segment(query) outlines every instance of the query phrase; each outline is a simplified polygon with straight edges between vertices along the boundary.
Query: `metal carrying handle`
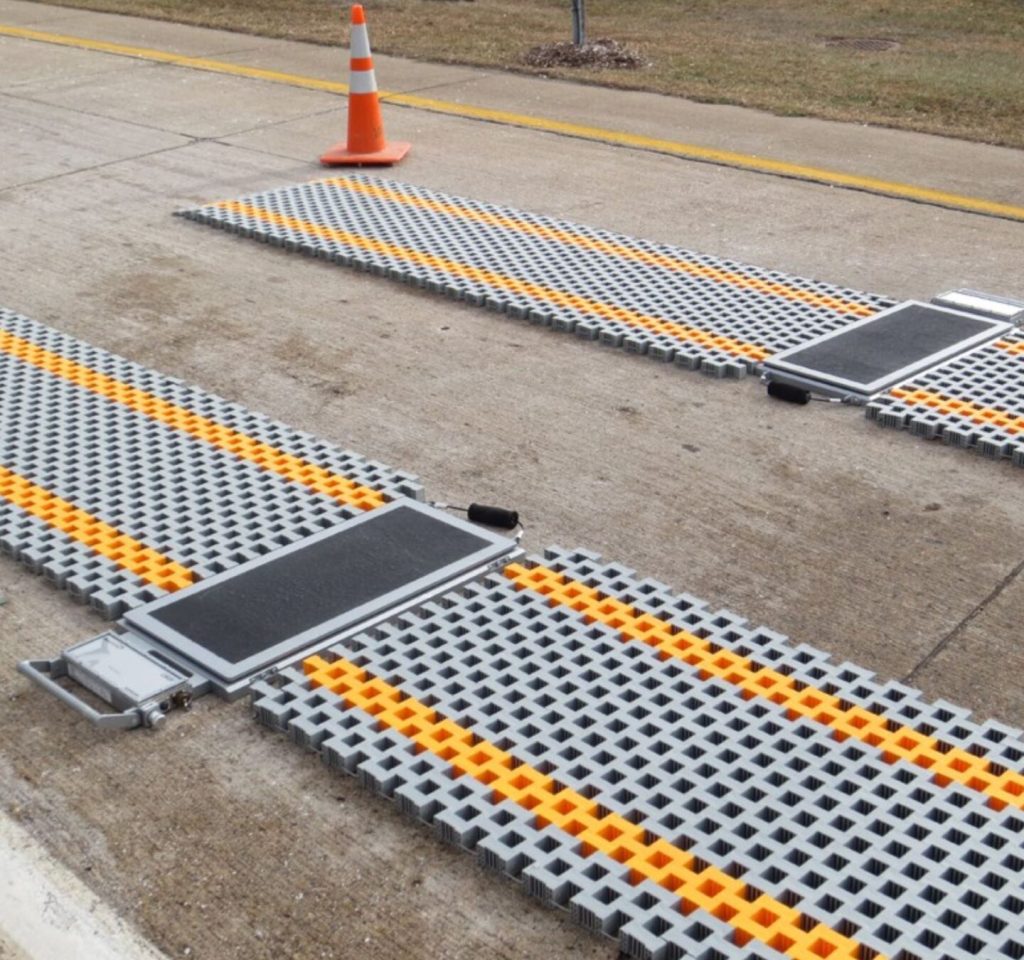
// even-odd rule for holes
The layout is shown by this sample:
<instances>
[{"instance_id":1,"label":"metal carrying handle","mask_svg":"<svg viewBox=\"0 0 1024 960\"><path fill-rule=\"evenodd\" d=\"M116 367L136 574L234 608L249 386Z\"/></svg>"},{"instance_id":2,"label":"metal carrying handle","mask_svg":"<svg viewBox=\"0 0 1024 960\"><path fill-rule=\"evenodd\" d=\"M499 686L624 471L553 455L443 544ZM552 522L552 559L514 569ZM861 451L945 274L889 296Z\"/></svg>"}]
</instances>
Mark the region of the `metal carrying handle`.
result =
<instances>
[{"instance_id":1,"label":"metal carrying handle","mask_svg":"<svg viewBox=\"0 0 1024 960\"><path fill-rule=\"evenodd\" d=\"M143 718L137 709L108 713L100 712L67 689L57 684L55 678L68 675L64 658L58 658L54 660L27 660L17 663L17 670L56 697L98 727L105 729L131 729L143 724Z\"/></svg>"}]
</instances>

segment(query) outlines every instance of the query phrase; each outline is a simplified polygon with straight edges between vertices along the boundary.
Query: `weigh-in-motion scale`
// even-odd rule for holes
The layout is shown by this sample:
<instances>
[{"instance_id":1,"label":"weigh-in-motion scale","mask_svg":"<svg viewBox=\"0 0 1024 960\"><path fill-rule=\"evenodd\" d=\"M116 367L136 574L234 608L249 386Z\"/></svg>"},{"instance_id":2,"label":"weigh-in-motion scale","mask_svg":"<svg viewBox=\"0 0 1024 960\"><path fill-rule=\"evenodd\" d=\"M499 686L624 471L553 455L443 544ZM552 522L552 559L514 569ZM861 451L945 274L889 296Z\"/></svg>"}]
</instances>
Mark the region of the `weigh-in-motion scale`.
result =
<instances>
[{"instance_id":1,"label":"weigh-in-motion scale","mask_svg":"<svg viewBox=\"0 0 1024 960\"><path fill-rule=\"evenodd\" d=\"M769 385L769 392L783 399L799 399L799 395L817 394L861 405L895 384L1008 333L1024 316L1024 303L967 290L953 290L934 298L931 303L908 300L768 358L764 364L763 378ZM773 390L773 385L782 385L784 391ZM785 393L786 388L797 393Z\"/></svg>"},{"instance_id":2,"label":"weigh-in-motion scale","mask_svg":"<svg viewBox=\"0 0 1024 960\"><path fill-rule=\"evenodd\" d=\"M521 554L517 542L420 503L400 500L129 612L111 630L68 648L55 659L23 661L18 669L96 724L110 729L160 725L174 706L187 706L194 697L212 691L229 700L245 694L256 680L332 643L512 561ZM113 712L99 709L82 697L81 687L111 707Z\"/></svg>"}]
</instances>

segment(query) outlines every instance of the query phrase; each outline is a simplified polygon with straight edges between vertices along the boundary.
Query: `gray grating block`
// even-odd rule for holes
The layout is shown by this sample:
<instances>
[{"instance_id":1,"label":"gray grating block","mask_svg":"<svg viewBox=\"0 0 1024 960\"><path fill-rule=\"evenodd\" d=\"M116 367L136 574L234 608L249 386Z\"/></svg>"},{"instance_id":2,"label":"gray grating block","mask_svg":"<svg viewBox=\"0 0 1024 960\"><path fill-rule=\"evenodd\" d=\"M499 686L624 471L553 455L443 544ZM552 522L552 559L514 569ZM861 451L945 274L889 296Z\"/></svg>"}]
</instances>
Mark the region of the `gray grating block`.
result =
<instances>
[{"instance_id":1,"label":"gray grating block","mask_svg":"<svg viewBox=\"0 0 1024 960\"><path fill-rule=\"evenodd\" d=\"M918 375L875 399L867 407L867 416L883 426L899 428L926 439L940 439L949 445L973 449L985 456L995 459L1009 459L1015 465L1024 467L1024 334L1013 331L999 340Z\"/></svg>"},{"instance_id":2,"label":"gray grating block","mask_svg":"<svg viewBox=\"0 0 1024 960\"><path fill-rule=\"evenodd\" d=\"M504 576L493 574L341 643L328 653L357 665L564 785L682 850L765 894L861 944L865 955L921 960L1024 955L1024 813L1018 804L995 810L984 793L956 783L939 784L919 765L887 759L881 751L856 738L837 739L828 723L788 715L785 708L718 678L704 679L691 664L652 649L531 590L519 590ZM760 941L737 938L730 923L699 910L685 915L675 895L648 879L635 886L621 864L599 852L587 857L574 837L551 825L539 829L530 812L508 800L496 804L476 779L452 776L438 756L417 750L325 689L314 689L295 671L253 692L256 717L319 750L328 764L355 775L433 827L440 838L474 851L482 863L515 878L545 903L564 906L588 929L617 937L623 954L635 957L781 957ZM966 712L897 683L880 683L868 672L788 639L589 553L552 548L537 563L682 628L716 646L750 658L807 685L990 762L993 770L1023 771L1024 743L1020 731L995 723L973 723Z\"/></svg>"},{"instance_id":3,"label":"gray grating block","mask_svg":"<svg viewBox=\"0 0 1024 960\"><path fill-rule=\"evenodd\" d=\"M200 579L355 517L362 511L114 400L16 355L27 343L47 350L51 358L64 358L206 418L321 469L382 492L386 498L423 497L415 477L336 448L244 408L81 342L12 312L0 309L0 468L29 481L193 572ZM164 592L0 495L0 549L112 619Z\"/></svg>"},{"instance_id":4,"label":"gray grating block","mask_svg":"<svg viewBox=\"0 0 1024 960\"><path fill-rule=\"evenodd\" d=\"M766 357L894 304L890 299L507 208L443 194L407 184L355 174L317 182L286 187L180 212L182 216L292 250L364 270L606 344L721 377L741 376Z\"/></svg>"},{"instance_id":5,"label":"gray grating block","mask_svg":"<svg viewBox=\"0 0 1024 960\"><path fill-rule=\"evenodd\" d=\"M368 459L355 452L341 449L310 434L297 430L238 404L99 348L9 310L0 307L0 329L53 353L213 420L244 435L266 443L317 466L351 478L367 486L383 491L391 497L407 496L422 500L423 492L416 476ZM0 358L10 362L10 356L0 350Z\"/></svg>"}]
</instances>

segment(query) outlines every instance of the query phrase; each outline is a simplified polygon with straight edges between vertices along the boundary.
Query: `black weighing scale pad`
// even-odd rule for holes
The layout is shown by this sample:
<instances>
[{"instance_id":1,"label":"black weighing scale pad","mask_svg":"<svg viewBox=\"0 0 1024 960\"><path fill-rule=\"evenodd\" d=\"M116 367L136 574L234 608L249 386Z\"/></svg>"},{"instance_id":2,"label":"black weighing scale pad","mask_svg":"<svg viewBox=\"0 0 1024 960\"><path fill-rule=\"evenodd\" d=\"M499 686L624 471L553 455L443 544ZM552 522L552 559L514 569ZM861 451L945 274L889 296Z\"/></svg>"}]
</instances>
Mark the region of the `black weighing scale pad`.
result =
<instances>
[{"instance_id":1,"label":"black weighing scale pad","mask_svg":"<svg viewBox=\"0 0 1024 960\"><path fill-rule=\"evenodd\" d=\"M98 725L110 727L157 726L170 706L211 690L230 700L244 694L258 677L326 647L348 633L368 627L520 556L517 542L415 501L403 499L128 612L113 630L69 648L53 661L24 661L18 668ZM120 712L100 713L55 679L67 675Z\"/></svg>"},{"instance_id":2,"label":"black weighing scale pad","mask_svg":"<svg viewBox=\"0 0 1024 960\"><path fill-rule=\"evenodd\" d=\"M907 301L772 357L764 362L764 379L853 403L867 403L871 397L912 376L1002 335L1013 328L1013 322L917 301Z\"/></svg>"}]
</instances>

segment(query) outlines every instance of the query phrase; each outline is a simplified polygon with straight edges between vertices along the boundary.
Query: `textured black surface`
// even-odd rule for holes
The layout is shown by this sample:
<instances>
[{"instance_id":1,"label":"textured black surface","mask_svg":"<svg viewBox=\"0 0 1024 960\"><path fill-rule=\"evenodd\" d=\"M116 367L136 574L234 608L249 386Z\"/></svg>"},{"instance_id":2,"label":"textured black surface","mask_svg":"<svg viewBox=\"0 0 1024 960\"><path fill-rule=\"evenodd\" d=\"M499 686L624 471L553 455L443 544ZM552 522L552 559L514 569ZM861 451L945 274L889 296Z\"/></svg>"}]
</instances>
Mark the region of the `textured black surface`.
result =
<instances>
[{"instance_id":1,"label":"textured black surface","mask_svg":"<svg viewBox=\"0 0 1024 960\"><path fill-rule=\"evenodd\" d=\"M820 343L792 353L783 359L786 364L801 366L818 375L840 378L858 383L870 384L885 376L894 374L919 360L971 337L992 326L990 322L947 312L925 305L909 304L899 310L866 324L860 325Z\"/></svg>"},{"instance_id":2,"label":"textured black surface","mask_svg":"<svg viewBox=\"0 0 1024 960\"><path fill-rule=\"evenodd\" d=\"M488 546L490 541L411 508L399 508L346 528L303 549L291 552L205 590L183 593L179 599L153 612L152 618L226 661L237 663L340 616L368 602Z\"/></svg>"}]
</instances>

